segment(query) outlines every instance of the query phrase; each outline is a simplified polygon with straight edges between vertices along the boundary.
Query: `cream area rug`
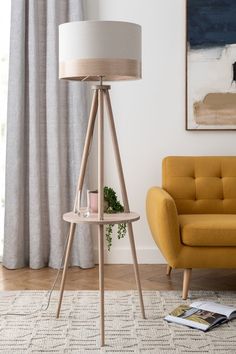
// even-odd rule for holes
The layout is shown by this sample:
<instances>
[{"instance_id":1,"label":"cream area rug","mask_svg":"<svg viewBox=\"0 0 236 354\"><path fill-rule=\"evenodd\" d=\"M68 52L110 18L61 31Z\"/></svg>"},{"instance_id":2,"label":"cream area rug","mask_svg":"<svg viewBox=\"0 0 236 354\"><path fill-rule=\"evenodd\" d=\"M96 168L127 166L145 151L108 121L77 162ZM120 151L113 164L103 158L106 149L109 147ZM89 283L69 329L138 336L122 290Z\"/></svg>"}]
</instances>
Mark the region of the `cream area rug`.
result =
<instances>
[{"instance_id":1,"label":"cream area rug","mask_svg":"<svg viewBox=\"0 0 236 354\"><path fill-rule=\"evenodd\" d=\"M141 317L137 292L133 291L105 291L105 303L106 319L105 323L106 335L106 347L99 349L99 293L95 291L65 291L60 318L56 320L55 316L58 298L58 292L53 293L50 305L47 311L37 311L45 301L46 291L24 291L14 292L0 292L0 353L9 354L47 353L70 354L120 353L164 354L185 353L236 353L236 320L225 324L207 333L174 324L169 324L163 320L164 316L180 304L187 303L181 299L181 293L173 291L143 291L147 319L143 320ZM211 300L236 307L236 292L193 292L189 293L191 297L187 302L198 300ZM26 316L15 315L18 314L30 313Z\"/></svg>"}]
</instances>

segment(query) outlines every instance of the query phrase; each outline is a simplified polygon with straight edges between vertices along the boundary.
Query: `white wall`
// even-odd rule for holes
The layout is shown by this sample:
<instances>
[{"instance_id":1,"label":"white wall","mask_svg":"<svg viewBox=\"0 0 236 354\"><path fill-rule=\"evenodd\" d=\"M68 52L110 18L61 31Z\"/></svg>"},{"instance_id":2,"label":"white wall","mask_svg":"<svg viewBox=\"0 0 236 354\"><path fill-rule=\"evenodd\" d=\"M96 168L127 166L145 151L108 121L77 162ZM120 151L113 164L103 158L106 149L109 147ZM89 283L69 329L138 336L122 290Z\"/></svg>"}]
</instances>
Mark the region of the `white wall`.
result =
<instances>
[{"instance_id":1,"label":"white wall","mask_svg":"<svg viewBox=\"0 0 236 354\"><path fill-rule=\"evenodd\" d=\"M236 155L236 145L235 132L185 132L185 0L85 0L87 19L120 20L135 22L142 25L143 35L143 80L133 82L113 83L111 95L116 123L131 209L141 214L141 221L134 223L134 227L138 257L140 263L164 263L164 259L158 251L149 231L145 214L145 200L147 191L152 185L161 185L161 162L163 157L169 155ZM107 263L131 263L128 238L124 240L120 241L114 240L112 251L107 256ZM109 140L106 149L106 183L119 191L110 144ZM95 174L91 180L91 188L96 187Z\"/></svg>"}]
</instances>

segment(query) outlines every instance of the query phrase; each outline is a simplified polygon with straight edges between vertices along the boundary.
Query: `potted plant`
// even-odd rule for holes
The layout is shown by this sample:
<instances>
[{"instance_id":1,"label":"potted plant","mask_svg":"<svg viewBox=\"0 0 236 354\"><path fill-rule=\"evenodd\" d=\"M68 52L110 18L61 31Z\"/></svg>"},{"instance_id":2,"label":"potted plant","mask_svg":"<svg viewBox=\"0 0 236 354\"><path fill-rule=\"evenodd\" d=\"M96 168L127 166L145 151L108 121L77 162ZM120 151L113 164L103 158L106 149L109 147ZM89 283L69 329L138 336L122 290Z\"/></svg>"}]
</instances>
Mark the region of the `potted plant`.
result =
<instances>
[{"instance_id":1,"label":"potted plant","mask_svg":"<svg viewBox=\"0 0 236 354\"><path fill-rule=\"evenodd\" d=\"M105 186L104 189L104 212L110 214L124 212L124 208L123 206L118 199L115 191L110 187ZM114 224L108 224L105 229L105 233L108 251L110 251L112 244L112 235ZM117 235L118 239L124 238L125 234L126 234L127 226L125 223L119 223L121 224L117 224ZM97 212L96 202L94 201L96 197L97 195L98 197L98 192L97 190L95 191L90 191L90 200L92 201L93 207L93 212Z\"/></svg>"},{"instance_id":2,"label":"potted plant","mask_svg":"<svg viewBox=\"0 0 236 354\"><path fill-rule=\"evenodd\" d=\"M124 212L124 208L123 206L118 199L116 193L112 188L105 186L104 189L104 212L110 214L115 213ZM107 225L106 226L106 230L105 232L108 250L109 252L112 245L112 233L114 225L115 224L109 224ZM117 235L118 239L124 238L124 237L126 233L127 226L125 223L121 223L117 225Z\"/></svg>"}]
</instances>

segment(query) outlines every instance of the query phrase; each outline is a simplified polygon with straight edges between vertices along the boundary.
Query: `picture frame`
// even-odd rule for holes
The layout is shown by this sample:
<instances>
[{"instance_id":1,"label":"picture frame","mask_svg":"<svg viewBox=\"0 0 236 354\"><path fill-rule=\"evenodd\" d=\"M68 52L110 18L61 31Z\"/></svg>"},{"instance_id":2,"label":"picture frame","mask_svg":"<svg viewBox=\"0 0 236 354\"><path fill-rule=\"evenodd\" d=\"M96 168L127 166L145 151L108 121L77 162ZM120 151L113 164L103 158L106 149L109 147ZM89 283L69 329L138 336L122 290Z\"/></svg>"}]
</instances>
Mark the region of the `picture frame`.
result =
<instances>
[{"instance_id":1,"label":"picture frame","mask_svg":"<svg viewBox=\"0 0 236 354\"><path fill-rule=\"evenodd\" d=\"M236 130L236 20L236 1L230 0L185 0L186 4L186 93L186 110L185 129L189 131L228 131Z\"/></svg>"}]
</instances>

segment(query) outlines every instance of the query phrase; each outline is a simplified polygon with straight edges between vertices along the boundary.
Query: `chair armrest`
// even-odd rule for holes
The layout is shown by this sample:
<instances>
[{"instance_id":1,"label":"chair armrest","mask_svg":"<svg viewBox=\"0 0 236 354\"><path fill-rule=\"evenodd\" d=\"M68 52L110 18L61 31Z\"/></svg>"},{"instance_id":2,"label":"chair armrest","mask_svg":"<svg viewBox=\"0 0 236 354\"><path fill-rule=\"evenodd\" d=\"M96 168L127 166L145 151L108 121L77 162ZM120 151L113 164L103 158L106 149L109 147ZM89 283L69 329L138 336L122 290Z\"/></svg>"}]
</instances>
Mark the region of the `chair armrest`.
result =
<instances>
[{"instance_id":1,"label":"chair armrest","mask_svg":"<svg viewBox=\"0 0 236 354\"><path fill-rule=\"evenodd\" d=\"M174 199L169 195L166 191L159 187L153 187L147 192L146 207L147 217L150 229L153 237L156 243L170 266L174 267L176 263L179 254L182 247L181 245L180 236L178 216L177 210Z\"/></svg>"}]
</instances>

